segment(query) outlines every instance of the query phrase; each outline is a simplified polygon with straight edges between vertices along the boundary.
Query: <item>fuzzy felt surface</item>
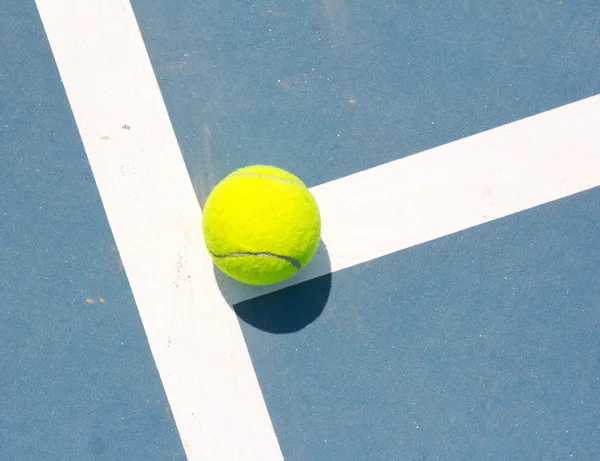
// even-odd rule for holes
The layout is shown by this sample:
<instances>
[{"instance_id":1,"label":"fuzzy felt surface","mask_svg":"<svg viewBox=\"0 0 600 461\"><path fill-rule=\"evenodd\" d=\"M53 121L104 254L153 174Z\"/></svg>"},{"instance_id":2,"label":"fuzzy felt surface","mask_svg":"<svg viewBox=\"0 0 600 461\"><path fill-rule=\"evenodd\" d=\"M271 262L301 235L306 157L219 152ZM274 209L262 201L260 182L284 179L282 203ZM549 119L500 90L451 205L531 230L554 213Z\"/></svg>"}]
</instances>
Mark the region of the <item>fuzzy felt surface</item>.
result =
<instances>
[{"instance_id":1,"label":"fuzzy felt surface","mask_svg":"<svg viewBox=\"0 0 600 461\"><path fill-rule=\"evenodd\" d=\"M291 277L312 259L320 240L321 221L318 206L313 196L300 179L287 171L271 166L255 165L234 171L215 187L208 198L204 208L203 221L203 230L206 244L217 266L228 275L245 283L260 285L276 283Z\"/></svg>"}]
</instances>

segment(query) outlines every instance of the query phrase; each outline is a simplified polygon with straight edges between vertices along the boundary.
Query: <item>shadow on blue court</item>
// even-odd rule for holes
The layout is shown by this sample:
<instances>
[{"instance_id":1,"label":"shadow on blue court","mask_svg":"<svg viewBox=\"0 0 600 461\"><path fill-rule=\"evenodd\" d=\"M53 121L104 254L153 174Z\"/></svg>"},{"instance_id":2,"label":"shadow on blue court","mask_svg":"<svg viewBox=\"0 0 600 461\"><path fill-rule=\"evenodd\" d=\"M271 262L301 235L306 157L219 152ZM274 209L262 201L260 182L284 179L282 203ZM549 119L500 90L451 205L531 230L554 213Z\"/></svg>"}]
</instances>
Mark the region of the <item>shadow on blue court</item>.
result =
<instances>
[{"instance_id":1,"label":"shadow on blue court","mask_svg":"<svg viewBox=\"0 0 600 461\"><path fill-rule=\"evenodd\" d=\"M280 334L297 332L317 320L325 308L330 295L332 278L329 256L325 244L321 242L317 254L310 265L315 264L320 265L320 272L326 272L326 275L258 297L241 302L228 301L240 319L247 324L266 332ZM218 268L214 266L216 278L227 301L232 284L238 284L223 275ZM309 266L302 270L310 270Z\"/></svg>"}]
</instances>

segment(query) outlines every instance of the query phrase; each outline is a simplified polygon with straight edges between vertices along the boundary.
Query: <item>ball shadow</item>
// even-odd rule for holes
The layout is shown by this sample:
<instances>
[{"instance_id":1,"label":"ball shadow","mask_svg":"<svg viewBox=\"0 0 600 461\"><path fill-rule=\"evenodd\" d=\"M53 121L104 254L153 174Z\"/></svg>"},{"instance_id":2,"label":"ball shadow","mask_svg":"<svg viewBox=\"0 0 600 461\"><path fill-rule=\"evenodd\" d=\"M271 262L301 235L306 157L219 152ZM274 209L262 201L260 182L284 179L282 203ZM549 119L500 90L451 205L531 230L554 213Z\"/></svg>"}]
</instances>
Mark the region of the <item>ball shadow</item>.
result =
<instances>
[{"instance_id":1,"label":"ball shadow","mask_svg":"<svg viewBox=\"0 0 600 461\"><path fill-rule=\"evenodd\" d=\"M313 322L321 315L327 303L331 289L332 278L330 260L325 244L321 242L312 261L294 277L288 281L266 287L256 287L238 282L227 276L214 266L215 276L220 289L224 297L240 319L247 324L263 331L278 334L283 334L297 332Z\"/></svg>"}]
</instances>

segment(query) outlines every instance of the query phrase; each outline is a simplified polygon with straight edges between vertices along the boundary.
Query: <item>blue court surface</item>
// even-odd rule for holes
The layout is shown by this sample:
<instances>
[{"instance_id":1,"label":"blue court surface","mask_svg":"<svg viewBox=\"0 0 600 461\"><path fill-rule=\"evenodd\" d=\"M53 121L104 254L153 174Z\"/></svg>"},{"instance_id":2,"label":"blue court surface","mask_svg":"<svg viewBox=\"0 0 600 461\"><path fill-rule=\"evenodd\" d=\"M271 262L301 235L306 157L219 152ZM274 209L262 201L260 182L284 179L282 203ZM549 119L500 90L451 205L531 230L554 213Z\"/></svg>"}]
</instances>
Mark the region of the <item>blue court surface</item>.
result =
<instances>
[{"instance_id":1,"label":"blue court surface","mask_svg":"<svg viewBox=\"0 0 600 461\"><path fill-rule=\"evenodd\" d=\"M7 0L0 7L0 461L50 460L335 461L600 460L600 3L596 0L536 0L499 2L391 0L173 0L168 2L131 0ZM201 209L211 188L234 169L256 163L276 165L297 174L316 195L323 218L323 241L314 261L286 285L254 290L232 281L212 266L201 238Z\"/></svg>"}]
</instances>

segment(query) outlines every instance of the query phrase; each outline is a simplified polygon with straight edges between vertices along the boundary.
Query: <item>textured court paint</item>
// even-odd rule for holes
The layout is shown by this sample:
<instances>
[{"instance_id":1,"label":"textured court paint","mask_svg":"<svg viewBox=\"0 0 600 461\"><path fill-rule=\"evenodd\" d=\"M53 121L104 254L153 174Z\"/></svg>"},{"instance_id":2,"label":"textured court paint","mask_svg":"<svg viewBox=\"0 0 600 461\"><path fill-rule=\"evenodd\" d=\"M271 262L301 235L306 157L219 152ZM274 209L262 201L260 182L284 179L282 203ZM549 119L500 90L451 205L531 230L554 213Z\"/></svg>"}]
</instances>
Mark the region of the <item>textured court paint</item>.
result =
<instances>
[{"instance_id":1,"label":"textured court paint","mask_svg":"<svg viewBox=\"0 0 600 461\"><path fill-rule=\"evenodd\" d=\"M309 188L568 104L600 93L600 47L598 43L599 0L557 1L534 0L522 1L311 0L281 2L225 0L206 2L183 0L132 0L176 133L201 202L219 178L244 165L267 162L295 172Z\"/></svg>"},{"instance_id":2,"label":"textured court paint","mask_svg":"<svg viewBox=\"0 0 600 461\"><path fill-rule=\"evenodd\" d=\"M37 4L58 66L145 329L160 374L188 457L191 461L280 461L282 457L235 314L222 298L212 275L212 264L202 242L201 213L129 2L122 0L100 2L39 0Z\"/></svg>"},{"instance_id":3,"label":"textured court paint","mask_svg":"<svg viewBox=\"0 0 600 461\"><path fill-rule=\"evenodd\" d=\"M322 214L322 238L327 247L328 255L321 248L307 267L296 277L276 287L281 288L320 276L330 271L338 271L410 247L592 188L600 186L600 96L595 96L575 103L343 178L311 188ZM222 287L230 300L241 301L273 291L274 287L246 287L223 279Z\"/></svg>"},{"instance_id":4,"label":"textured court paint","mask_svg":"<svg viewBox=\"0 0 600 461\"><path fill-rule=\"evenodd\" d=\"M27 0L2 2L0 8L0 291L0 461L101 461L186 461L185 452L130 289L103 207L35 2Z\"/></svg>"},{"instance_id":5,"label":"textured court paint","mask_svg":"<svg viewBox=\"0 0 600 461\"><path fill-rule=\"evenodd\" d=\"M556 77L554 72L548 72L544 71L543 73L547 75L551 75L552 80L556 81L556 86L560 85L563 94L572 95L572 88L564 88L565 79L557 78ZM585 43L585 41L579 40L574 40L566 41L561 39L559 43ZM502 99L497 97L497 95L493 94L495 95L490 96L490 100L494 100L500 104L502 103ZM438 110L438 107L431 108L441 114L440 117L445 116L444 111ZM533 58L537 57L532 55L531 51L527 52L527 50L525 53L528 58L535 57ZM562 55L560 59L554 60L557 62L565 63L566 61ZM221 88L223 88L223 91L230 91L230 88L225 85L220 85ZM189 117L189 113L185 113L185 118L189 121L193 121L193 117ZM222 33L228 33L229 31L225 28L219 27L218 29L222 30ZM540 85L536 79L536 83L540 89L541 88L548 89L544 85ZM539 63L537 66L534 63L533 65L523 66L524 67L532 67L534 68L539 67ZM196 81L201 82L201 85L206 86L202 79L197 78ZM232 77L237 79L239 74L233 72L229 73L236 77ZM169 21L172 21L174 15L167 15ZM581 75L580 69L573 69L577 71L574 73ZM485 82L486 86L490 86L487 80L483 79L481 80ZM152 29L154 26L151 22L148 29ZM590 66L592 66L595 61L590 59ZM430 82L425 82L426 86L431 87ZM254 106L252 116L253 118L257 118L254 113ZM576 66L568 66L570 71ZM428 67L429 63L427 60L423 60ZM477 119L477 115L473 115L472 119ZM373 136L374 139L379 139L379 136ZM510 79L506 79L507 82L515 80ZM375 147L380 147L380 144L375 144ZM520 80L524 81L528 79L521 78ZM581 29L582 28L578 28L578 34ZM549 23L548 22L546 17L545 23ZM430 69L430 73L435 71ZM570 79L569 83L571 84L573 83ZM369 148L365 150L369 153ZM371 42L377 43L375 40ZM366 275L368 276L369 274L367 271ZM419 76L420 78L420 73L417 73ZM393 121L392 117L389 119ZM545 66L544 69L548 69ZM545 91L540 93L546 93ZM299 161L305 161L303 159ZM178 15L181 16L186 16L184 15ZM208 132L207 128L205 131ZM201 14L197 16L202 16ZM405 106L407 104L402 104ZM577 87L577 84L574 85ZM585 31L585 27L583 30ZM460 109L464 109L464 107ZM577 75L573 76L576 77ZM254 82L249 82L252 83ZM367 267L368 269L368 264Z\"/></svg>"},{"instance_id":6,"label":"textured court paint","mask_svg":"<svg viewBox=\"0 0 600 461\"><path fill-rule=\"evenodd\" d=\"M243 329L286 461L472 461L597 460L600 452L600 318L600 219L600 187L335 273L326 306L314 321L296 333L274 335L244 322ZM307 306L315 308L312 294L323 288L318 279L244 303L244 311L269 310L272 314L302 296Z\"/></svg>"}]
</instances>

